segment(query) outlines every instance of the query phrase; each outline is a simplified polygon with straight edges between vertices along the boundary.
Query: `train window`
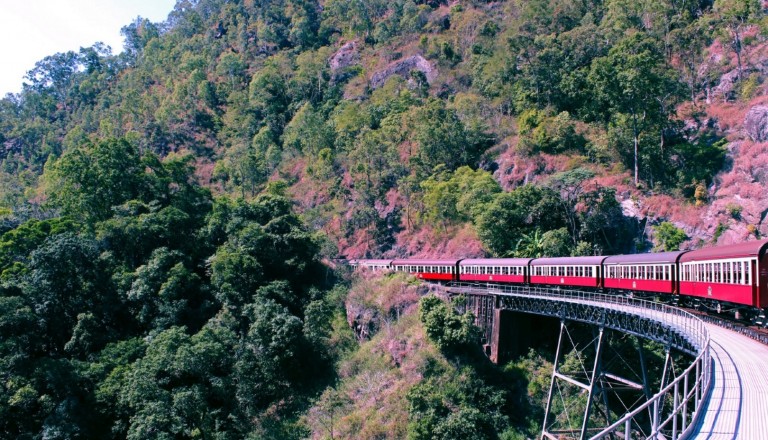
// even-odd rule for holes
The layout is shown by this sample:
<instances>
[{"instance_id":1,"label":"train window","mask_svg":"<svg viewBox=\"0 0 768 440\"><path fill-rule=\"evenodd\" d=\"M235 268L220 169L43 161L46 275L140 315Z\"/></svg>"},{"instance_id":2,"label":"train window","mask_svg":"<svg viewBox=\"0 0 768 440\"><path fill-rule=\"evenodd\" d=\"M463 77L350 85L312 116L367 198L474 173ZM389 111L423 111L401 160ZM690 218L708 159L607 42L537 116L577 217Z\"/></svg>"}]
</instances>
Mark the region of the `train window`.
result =
<instances>
[{"instance_id":1,"label":"train window","mask_svg":"<svg viewBox=\"0 0 768 440\"><path fill-rule=\"evenodd\" d=\"M748 261L742 261L742 265L741 269L742 273L741 279L742 277L742 284L748 285L750 284L748 272L749 274L749 271L750 265Z\"/></svg>"},{"instance_id":2,"label":"train window","mask_svg":"<svg viewBox=\"0 0 768 440\"><path fill-rule=\"evenodd\" d=\"M735 263L735 283L740 284L744 284L742 265L742 261L739 261Z\"/></svg>"},{"instance_id":3,"label":"train window","mask_svg":"<svg viewBox=\"0 0 768 440\"><path fill-rule=\"evenodd\" d=\"M712 263L711 266L712 267L711 272L712 282L719 282L719 278L721 273L719 266L721 265L718 263Z\"/></svg>"}]
</instances>

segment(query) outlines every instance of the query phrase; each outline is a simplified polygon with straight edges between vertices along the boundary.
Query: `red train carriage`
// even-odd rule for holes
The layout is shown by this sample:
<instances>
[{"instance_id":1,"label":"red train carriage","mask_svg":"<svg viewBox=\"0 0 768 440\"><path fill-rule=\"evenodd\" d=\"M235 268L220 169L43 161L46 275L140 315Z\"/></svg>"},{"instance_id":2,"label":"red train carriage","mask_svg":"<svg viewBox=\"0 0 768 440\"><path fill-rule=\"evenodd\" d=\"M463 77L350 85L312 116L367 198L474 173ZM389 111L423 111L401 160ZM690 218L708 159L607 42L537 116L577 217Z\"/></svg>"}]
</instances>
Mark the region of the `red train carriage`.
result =
<instances>
[{"instance_id":1,"label":"red train carriage","mask_svg":"<svg viewBox=\"0 0 768 440\"><path fill-rule=\"evenodd\" d=\"M685 253L684 251L670 252L624 255L611 256L606 258L603 263L604 287L616 289L666 293L671 294L678 292L677 277L677 265L681 255Z\"/></svg>"},{"instance_id":2,"label":"red train carriage","mask_svg":"<svg viewBox=\"0 0 768 440\"><path fill-rule=\"evenodd\" d=\"M603 260L607 257L599 256L590 256L588 257L573 257L543 258L535 259L530 262L530 272L529 279L531 284L539 284L592 287L601 287L601 267Z\"/></svg>"},{"instance_id":3,"label":"red train carriage","mask_svg":"<svg viewBox=\"0 0 768 440\"><path fill-rule=\"evenodd\" d=\"M494 282L517 283L525 283L527 280L528 264L532 260L528 258L511 258L507 259L464 259L459 264L459 280L467 282Z\"/></svg>"},{"instance_id":4,"label":"red train carriage","mask_svg":"<svg viewBox=\"0 0 768 440\"><path fill-rule=\"evenodd\" d=\"M374 272L381 271L390 270L391 266L392 260L386 259L357 259L348 261L351 267L358 268L363 268Z\"/></svg>"},{"instance_id":5,"label":"red train carriage","mask_svg":"<svg viewBox=\"0 0 768 440\"><path fill-rule=\"evenodd\" d=\"M768 307L768 257L765 253L768 249L768 240L763 240L697 250L686 253L680 257L680 294L764 309Z\"/></svg>"},{"instance_id":6,"label":"red train carriage","mask_svg":"<svg viewBox=\"0 0 768 440\"><path fill-rule=\"evenodd\" d=\"M420 260L409 259L407 260L396 260L392 261L392 267L395 271L412 273L420 279L432 281L455 281L459 278L457 272L459 259L445 260L430 260L426 259Z\"/></svg>"}]
</instances>

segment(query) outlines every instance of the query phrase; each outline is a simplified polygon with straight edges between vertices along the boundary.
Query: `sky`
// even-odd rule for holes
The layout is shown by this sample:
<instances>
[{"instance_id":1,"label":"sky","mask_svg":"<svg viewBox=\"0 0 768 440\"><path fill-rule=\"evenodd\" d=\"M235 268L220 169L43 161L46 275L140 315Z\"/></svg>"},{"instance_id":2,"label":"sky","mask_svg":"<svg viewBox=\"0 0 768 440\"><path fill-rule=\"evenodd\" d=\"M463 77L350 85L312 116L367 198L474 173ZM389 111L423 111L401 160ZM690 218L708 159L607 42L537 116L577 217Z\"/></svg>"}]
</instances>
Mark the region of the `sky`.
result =
<instances>
[{"instance_id":1,"label":"sky","mask_svg":"<svg viewBox=\"0 0 768 440\"><path fill-rule=\"evenodd\" d=\"M49 55L70 50L77 52L82 47L88 47L99 41L111 46L113 53L122 52L123 39L119 30L139 16L146 18L153 22L160 22L165 20L175 4L175 0L0 0L0 97L20 91L25 73L32 69L36 62Z\"/></svg>"}]
</instances>

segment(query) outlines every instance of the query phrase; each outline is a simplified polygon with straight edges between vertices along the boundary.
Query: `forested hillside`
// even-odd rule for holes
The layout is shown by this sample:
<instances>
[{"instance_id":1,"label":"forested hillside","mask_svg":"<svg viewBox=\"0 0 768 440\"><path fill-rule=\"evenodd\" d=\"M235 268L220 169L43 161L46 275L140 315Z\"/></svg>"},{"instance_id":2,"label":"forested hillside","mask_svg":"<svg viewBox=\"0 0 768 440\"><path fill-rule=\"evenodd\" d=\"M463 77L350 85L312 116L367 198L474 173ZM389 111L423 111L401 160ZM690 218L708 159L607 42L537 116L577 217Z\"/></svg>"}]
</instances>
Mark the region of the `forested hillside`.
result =
<instances>
[{"instance_id":1,"label":"forested hillside","mask_svg":"<svg viewBox=\"0 0 768 440\"><path fill-rule=\"evenodd\" d=\"M764 4L758 0L520 0L498 1L332 0L179 0L164 23L139 18L123 27L126 49L118 55L102 44L45 57L29 71L22 92L0 99L0 438L294 438L360 434L421 438L476 432L484 438L526 432L527 420L501 401L528 405L523 384L509 389L487 382L470 349L440 346L440 334L429 334L429 320L463 320L427 301L421 321L415 317L418 292L359 294L359 312L379 323L364 334L351 332L358 318L347 295L349 280L328 268L328 261L339 257L540 256L611 254L735 242L768 235L768 97L768 32ZM361 371L387 378L392 413L369 431L359 431L372 414L364 412ZM383 340L407 350L382 349ZM334 410L350 416L339 426ZM426 349L415 359L412 346Z\"/></svg>"}]
</instances>

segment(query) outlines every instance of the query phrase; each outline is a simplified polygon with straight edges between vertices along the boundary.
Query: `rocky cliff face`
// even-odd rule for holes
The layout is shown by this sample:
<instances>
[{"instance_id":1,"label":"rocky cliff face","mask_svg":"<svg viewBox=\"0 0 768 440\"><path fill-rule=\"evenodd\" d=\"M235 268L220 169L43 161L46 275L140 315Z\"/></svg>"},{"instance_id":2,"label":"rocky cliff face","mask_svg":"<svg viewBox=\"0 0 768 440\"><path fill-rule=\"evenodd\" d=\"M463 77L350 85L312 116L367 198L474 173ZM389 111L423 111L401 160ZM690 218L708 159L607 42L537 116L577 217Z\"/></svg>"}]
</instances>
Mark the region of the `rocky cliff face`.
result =
<instances>
[{"instance_id":1,"label":"rocky cliff face","mask_svg":"<svg viewBox=\"0 0 768 440\"><path fill-rule=\"evenodd\" d=\"M410 72L415 70L423 73L430 85L436 78L438 73L436 68L430 62L420 55L415 55L391 63L385 68L375 72L370 79L370 84L371 88L375 89L382 86L388 78L394 75L402 76L406 79L410 79Z\"/></svg>"}]
</instances>

